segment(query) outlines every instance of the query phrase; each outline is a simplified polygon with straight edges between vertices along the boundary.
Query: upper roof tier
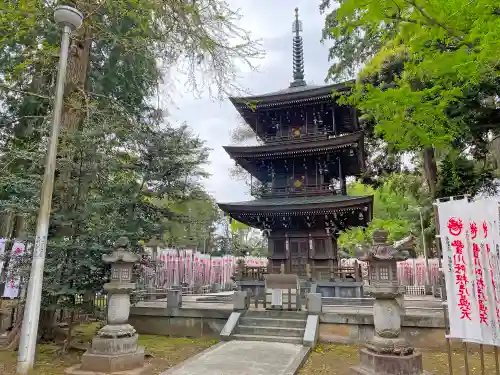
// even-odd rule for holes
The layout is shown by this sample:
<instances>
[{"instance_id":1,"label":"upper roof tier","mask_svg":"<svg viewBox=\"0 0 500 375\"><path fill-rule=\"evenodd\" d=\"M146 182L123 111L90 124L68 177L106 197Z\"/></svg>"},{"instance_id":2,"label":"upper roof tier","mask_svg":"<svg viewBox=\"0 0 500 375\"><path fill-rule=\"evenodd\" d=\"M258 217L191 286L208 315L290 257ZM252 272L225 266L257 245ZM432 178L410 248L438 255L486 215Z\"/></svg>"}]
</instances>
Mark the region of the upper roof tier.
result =
<instances>
[{"instance_id":1,"label":"upper roof tier","mask_svg":"<svg viewBox=\"0 0 500 375\"><path fill-rule=\"evenodd\" d=\"M333 93L337 92L341 93L350 90L355 81L351 80L345 82L327 85L307 85L304 81L304 85L296 86L291 86L287 88L273 92L263 94L241 97L230 97L231 102L242 115L248 111L254 114L258 109L282 106L302 105L308 103L333 101Z\"/></svg>"},{"instance_id":2,"label":"upper roof tier","mask_svg":"<svg viewBox=\"0 0 500 375\"><path fill-rule=\"evenodd\" d=\"M293 80L287 88L272 92L257 95L234 97L229 98L232 103L248 125L262 138L268 125L261 126L257 125L264 120L260 115L264 112L274 111L282 109L288 110L294 107L307 107L321 103L322 111L330 107L333 112L333 105L335 101L333 94L335 92L346 92L352 87L354 80L341 83L326 85L315 85L307 84L304 78L304 65L303 42L300 33L302 30L302 24L298 17L298 10L296 7L295 12L295 18L292 29L294 33L293 40ZM351 114L355 117L355 111Z\"/></svg>"}]
</instances>

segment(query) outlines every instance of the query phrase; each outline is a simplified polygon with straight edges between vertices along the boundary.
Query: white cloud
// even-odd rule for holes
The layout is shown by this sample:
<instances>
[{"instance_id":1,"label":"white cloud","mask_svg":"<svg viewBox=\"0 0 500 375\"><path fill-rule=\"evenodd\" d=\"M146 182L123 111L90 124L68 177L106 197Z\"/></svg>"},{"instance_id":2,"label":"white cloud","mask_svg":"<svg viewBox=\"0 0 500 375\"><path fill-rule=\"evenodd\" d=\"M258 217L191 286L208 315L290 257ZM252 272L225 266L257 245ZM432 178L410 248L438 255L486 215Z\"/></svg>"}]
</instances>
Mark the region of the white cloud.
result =
<instances>
[{"instance_id":1,"label":"white cloud","mask_svg":"<svg viewBox=\"0 0 500 375\"><path fill-rule=\"evenodd\" d=\"M310 0L299 0L294 3L287 0L229 0L232 7L239 8L242 15L241 26L251 31L254 37L262 39L267 56L259 62L259 72L253 72L243 68L240 73L239 85L255 94L276 91L287 87L292 79L292 26L295 5L299 7L304 31L305 76L308 83L322 84L328 70L328 49L320 43L323 18L320 14L317 6L311 4ZM205 183L208 190L217 200L225 202L249 199L248 190L243 181L236 181L230 177L229 172L234 163L221 147L230 143L230 132L238 125L237 112L228 100L221 103L212 101L206 94L197 99L191 93L179 92L173 99L177 108L171 110L171 119L178 122L186 121L199 136L207 142L207 146L211 148L210 163L206 169L212 175Z\"/></svg>"}]
</instances>

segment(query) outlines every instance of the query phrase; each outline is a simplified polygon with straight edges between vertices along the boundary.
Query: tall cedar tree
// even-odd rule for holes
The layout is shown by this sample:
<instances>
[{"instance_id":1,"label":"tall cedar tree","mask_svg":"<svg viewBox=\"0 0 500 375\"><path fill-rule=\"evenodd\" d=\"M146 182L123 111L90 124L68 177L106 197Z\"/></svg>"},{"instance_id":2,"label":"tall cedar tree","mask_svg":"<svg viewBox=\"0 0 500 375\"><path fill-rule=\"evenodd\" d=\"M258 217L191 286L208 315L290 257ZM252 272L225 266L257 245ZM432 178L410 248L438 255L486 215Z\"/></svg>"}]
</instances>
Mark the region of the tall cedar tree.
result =
<instances>
[{"instance_id":1,"label":"tall cedar tree","mask_svg":"<svg viewBox=\"0 0 500 375\"><path fill-rule=\"evenodd\" d=\"M205 174L202 167L207 161L208 151L201 140L192 134L187 126L174 127L166 121L164 108L151 104L169 70L183 73L193 91L209 89L217 98L234 89L233 80L237 65L260 55L259 46L236 24L238 16L223 1L143 0L90 0L71 3L85 15L83 26L73 35L68 61L65 95L44 281L45 323L50 327L55 307L65 303L75 308L75 295L88 295L101 287L106 273L100 257L120 235L126 235L134 242L162 237L169 219L174 220L179 215L158 201L186 201L200 189L199 182ZM29 2L8 1L0 4L3 29L0 35L0 138L0 207L2 236L21 236L28 240L32 239L49 130L57 67L60 31L52 20L55 1L34 0Z\"/></svg>"}]
</instances>

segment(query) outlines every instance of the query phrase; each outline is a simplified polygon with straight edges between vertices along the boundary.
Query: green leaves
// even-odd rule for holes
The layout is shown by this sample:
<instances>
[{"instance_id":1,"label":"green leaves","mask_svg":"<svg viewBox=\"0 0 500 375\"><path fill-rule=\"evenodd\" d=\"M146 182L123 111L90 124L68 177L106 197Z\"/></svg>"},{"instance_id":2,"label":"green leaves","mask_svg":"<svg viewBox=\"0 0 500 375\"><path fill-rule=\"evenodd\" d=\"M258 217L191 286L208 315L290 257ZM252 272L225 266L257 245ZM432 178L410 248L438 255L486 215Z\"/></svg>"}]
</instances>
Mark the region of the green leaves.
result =
<instances>
[{"instance_id":1,"label":"green leaves","mask_svg":"<svg viewBox=\"0 0 500 375\"><path fill-rule=\"evenodd\" d=\"M424 186L423 180L420 176L407 173L395 173L383 179L383 183L376 189L358 182L350 184L348 188L350 196L374 195L373 219L368 228L364 230L360 228L351 229L341 234L339 238L339 245L352 253L356 246L370 246L372 242L372 232L377 229L384 229L388 231L390 241L396 241L413 234L421 237L420 218L420 209L431 206L431 200ZM426 212L426 224L428 218Z\"/></svg>"},{"instance_id":2,"label":"green leaves","mask_svg":"<svg viewBox=\"0 0 500 375\"><path fill-rule=\"evenodd\" d=\"M201 187L209 152L204 143L184 124L170 124L165 117L167 109L160 106L158 87L169 77L163 73L174 68L188 76L187 85L200 90L200 77L221 96L234 88L233 79L238 63L247 62L260 54L258 46L235 22L239 16L222 1L203 0L189 3L176 0L153 1L121 0L77 1L72 3L85 15L84 26L73 34L67 79L47 253L44 292L47 305L75 303L73 295L100 290L108 272L100 260L103 253L111 250L113 242L120 236L128 236L133 244L166 237L172 246L195 245L201 247L208 235L207 247L213 243L214 224L219 218L219 213L212 200ZM32 240L50 122L61 31L53 20L53 2L36 1L0 3L1 24L0 79L0 213L25 214L28 219L28 239ZM194 221L203 221L198 229L190 231L196 240L188 243L179 232ZM142 251L140 244L133 251Z\"/></svg>"},{"instance_id":3,"label":"green leaves","mask_svg":"<svg viewBox=\"0 0 500 375\"><path fill-rule=\"evenodd\" d=\"M462 101L471 86L481 86L498 80L498 57L500 53L500 18L492 12L496 5L494 0L475 2L464 0L423 1L409 0L384 0L375 2L362 0L342 0L338 9L326 18L327 35L335 41L331 52L341 49L340 62L332 66L330 78L338 78L342 72L353 74L348 65L354 61L365 65L361 72L353 94L349 101L375 120L377 132L389 143L403 150L412 151L431 146L443 149L451 147L456 138L464 135L463 128L475 126L460 116L449 117L449 108ZM491 123L483 132L496 127ZM369 36L369 47L364 43Z\"/></svg>"}]
</instances>

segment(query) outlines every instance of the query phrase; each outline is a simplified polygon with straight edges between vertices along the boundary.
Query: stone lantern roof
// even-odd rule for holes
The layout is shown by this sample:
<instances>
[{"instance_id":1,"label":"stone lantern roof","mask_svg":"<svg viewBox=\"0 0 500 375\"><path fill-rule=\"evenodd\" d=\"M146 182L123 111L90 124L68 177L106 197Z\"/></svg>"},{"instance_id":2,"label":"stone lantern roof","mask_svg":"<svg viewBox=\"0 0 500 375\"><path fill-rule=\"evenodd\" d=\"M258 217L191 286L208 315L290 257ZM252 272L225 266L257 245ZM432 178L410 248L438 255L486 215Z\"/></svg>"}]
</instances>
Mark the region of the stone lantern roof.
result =
<instances>
[{"instance_id":1,"label":"stone lantern roof","mask_svg":"<svg viewBox=\"0 0 500 375\"><path fill-rule=\"evenodd\" d=\"M392 245L388 243L387 239L388 237L388 232L384 230L375 230L373 233L373 246L361 256L359 258L360 260L369 262L376 261L400 261L408 259L409 255L408 251L398 249Z\"/></svg>"},{"instance_id":2,"label":"stone lantern roof","mask_svg":"<svg viewBox=\"0 0 500 375\"><path fill-rule=\"evenodd\" d=\"M135 263L140 260L140 256L131 252L128 249L129 245L129 241L127 237L122 237L118 239L115 245L116 250L109 254L104 254L102 257L102 261L107 264L120 263Z\"/></svg>"}]
</instances>

